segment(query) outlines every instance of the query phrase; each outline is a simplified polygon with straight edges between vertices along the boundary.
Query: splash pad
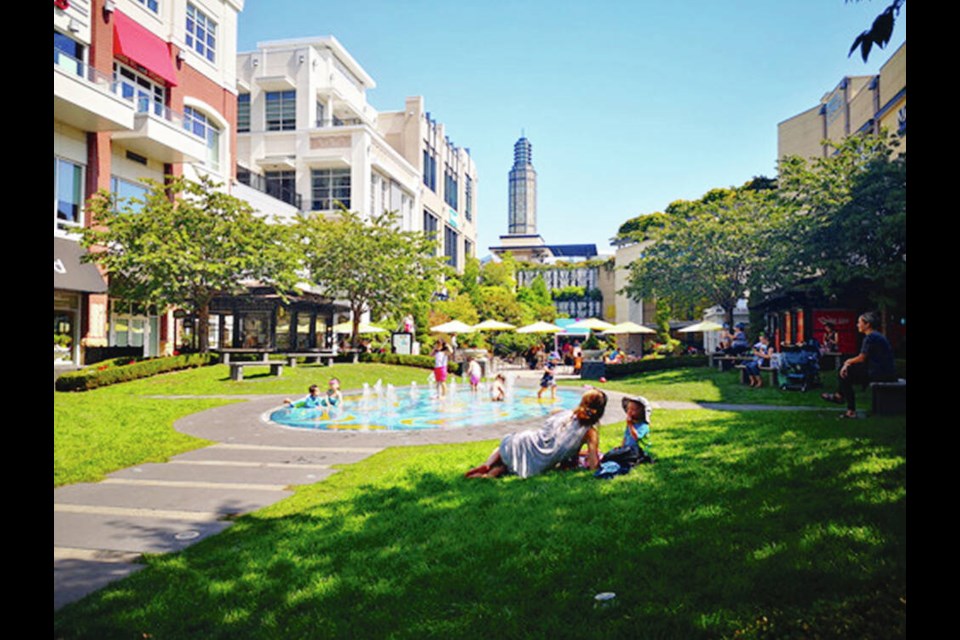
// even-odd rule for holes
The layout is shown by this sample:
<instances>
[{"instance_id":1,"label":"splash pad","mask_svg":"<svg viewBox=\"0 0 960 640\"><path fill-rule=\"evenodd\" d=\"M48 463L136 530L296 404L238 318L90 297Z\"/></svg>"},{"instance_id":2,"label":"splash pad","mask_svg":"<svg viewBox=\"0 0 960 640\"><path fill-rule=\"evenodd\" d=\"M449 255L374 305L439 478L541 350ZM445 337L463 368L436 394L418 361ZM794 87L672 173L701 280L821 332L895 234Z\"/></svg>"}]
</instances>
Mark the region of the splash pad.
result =
<instances>
[{"instance_id":1,"label":"splash pad","mask_svg":"<svg viewBox=\"0 0 960 640\"><path fill-rule=\"evenodd\" d=\"M284 408L271 412L269 421L289 427L324 430L365 430L396 431L481 426L548 416L555 409L572 409L578 405L583 390L558 388L556 399L551 399L547 390L539 401L536 388L516 388L511 377L507 380L505 401L491 402L489 384L481 384L478 392L472 392L469 385L451 378L446 396L440 398L434 385L422 387L413 382L409 387L395 387L391 384L383 385L379 380L372 387L365 382L361 396L347 397L342 407L310 409L298 408Z\"/></svg>"}]
</instances>

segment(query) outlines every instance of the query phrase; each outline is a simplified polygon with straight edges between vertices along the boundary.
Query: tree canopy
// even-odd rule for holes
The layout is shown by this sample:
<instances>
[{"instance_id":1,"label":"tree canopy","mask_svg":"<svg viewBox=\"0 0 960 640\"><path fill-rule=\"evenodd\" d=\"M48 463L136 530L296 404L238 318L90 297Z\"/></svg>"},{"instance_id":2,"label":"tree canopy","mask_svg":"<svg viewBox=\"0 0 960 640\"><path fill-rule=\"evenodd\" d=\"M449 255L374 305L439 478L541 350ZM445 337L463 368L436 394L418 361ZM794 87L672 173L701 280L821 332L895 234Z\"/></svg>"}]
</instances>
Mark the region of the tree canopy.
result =
<instances>
[{"instance_id":1,"label":"tree canopy","mask_svg":"<svg viewBox=\"0 0 960 640\"><path fill-rule=\"evenodd\" d=\"M291 250L286 228L270 224L254 214L248 203L217 190L218 185L205 177L198 183L179 177L169 177L166 183L144 180L149 187L144 199L119 199L105 191L99 192L89 203L95 226L83 229L81 243L92 250L87 260L98 262L110 274L110 295L149 304L174 305L195 313L198 321L197 334L200 352L208 351L209 304L215 295L240 293L246 280L276 286L281 296L296 284L296 252Z\"/></svg>"},{"instance_id":2,"label":"tree canopy","mask_svg":"<svg viewBox=\"0 0 960 640\"><path fill-rule=\"evenodd\" d=\"M354 322L352 340L356 345L360 316L368 310L374 315L393 315L399 310L414 310L418 302L429 298L443 269L441 259L436 256L436 242L420 232L399 231L396 213L388 212L363 219L357 213L344 211L336 219L313 215L302 216L295 228L311 280L324 294L332 298L346 300L351 308Z\"/></svg>"}]
</instances>

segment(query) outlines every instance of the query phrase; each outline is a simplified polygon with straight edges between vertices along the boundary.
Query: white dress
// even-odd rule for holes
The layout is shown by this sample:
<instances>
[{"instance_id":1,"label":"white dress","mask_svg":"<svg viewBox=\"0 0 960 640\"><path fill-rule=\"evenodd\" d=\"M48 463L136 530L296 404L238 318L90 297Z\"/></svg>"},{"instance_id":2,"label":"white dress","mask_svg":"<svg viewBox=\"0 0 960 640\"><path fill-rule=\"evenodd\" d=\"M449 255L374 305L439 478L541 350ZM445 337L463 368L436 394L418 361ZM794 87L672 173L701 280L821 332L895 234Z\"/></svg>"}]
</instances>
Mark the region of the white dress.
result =
<instances>
[{"instance_id":1,"label":"white dress","mask_svg":"<svg viewBox=\"0 0 960 640\"><path fill-rule=\"evenodd\" d=\"M543 427L538 430L531 430L508 435L503 438L499 447L501 458L512 473L524 478L544 472L563 460L579 451L588 428L581 425L573 415L573 411L567 410L548 417Z\"/></svg>"}]
</instances>

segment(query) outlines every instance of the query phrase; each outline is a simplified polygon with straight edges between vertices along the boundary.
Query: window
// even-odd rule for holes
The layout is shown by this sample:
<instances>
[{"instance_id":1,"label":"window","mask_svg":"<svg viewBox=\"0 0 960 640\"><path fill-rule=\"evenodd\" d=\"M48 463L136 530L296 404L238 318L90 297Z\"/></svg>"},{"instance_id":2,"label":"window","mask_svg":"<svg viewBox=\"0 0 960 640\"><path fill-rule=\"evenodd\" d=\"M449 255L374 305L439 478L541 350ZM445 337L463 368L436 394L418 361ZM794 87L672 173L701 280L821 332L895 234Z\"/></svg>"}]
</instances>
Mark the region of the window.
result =
<instances>
[{"instance_id":1,"label":"window","mask_svg":"<svg viewBox=\"0 0 960 640\"><path fill-rule=\"evenodd\" d=\"M158 0L137 0L140 4L144 6L154 13L158 13Z\"/></svg>"},{"instance_id":2,"label":"window","mask_svg":"<svg viewBox=\"0 0 960 640\"><path fill-rule=\"evenodd\" d=\"M471 178L468 174L465 178L465 216L468 222L472 220L473 191Z\"/></svg>"},{"instance_id":3,"label":"window","mask_svg":"<svg viewBox=\"0 0 960 640\"><path fill-rule=\"evenodd\" d=\"M448 226L445 226L444 241L444 254L447 258L447 264L455 268L458 266L458 244L459 236L455 230Z\"/></svg>"},{"instance_id":4,"label":"window","mask_svg":"<svg viewBox=\"0 0 960 640\"><path fill-rule=\"evenodd\" d=\"M434 153L428 148L423 149L423 183L432 190L436 192L436 158Z\"/></svg>"},{"instance_id":5,"label":"window","mask_svg":"<svg viewBox=\"0 0 960 640\"><path fill-rule=\"evenodd\" d=\"M83 166L60 158L55 158L54 170L55 190L55 229L62 230L82 226L83 198Z\"/></svg>"},{"instance_id":6,"label":"window","mask_svg":"<svg viewBox=\"0 0 960 640\"><path fill-rule=\"evenodd\" d=\"M220 129L201 112L190 107L184 107L184 128L206 141L207 145L207 157L204 165L213 170L219 172L220 168Z\"/></svg>"},{"instance_id":7,"label":"window","mask_svg":"<svg viewBox=\"0 0 960 640\"><path fill-rule=\"evenodd\" d=\"M84 48L81 44L73 40L64 34L54 31L54 64L69 71L78 75L84 75L84 66L83 62Z\"/></svg>"},{"instance_id":8,"label":"window","mask_svg":"<svg viewBox=\"0 0 960 640\"><path fill-rule=\"evenodd\" d=\"M271 196L292 205L297 206L295 179L296 177L295 171L269 171L265 173L266 187L266 193Z\"/></svg>"},{"instance_id":9,"label":"window","mask_svg":"<svg viewBox=\"0 0 960 640\"><path fill-rule=\"evenodd\" d=\"M238 132L250 132L250 110L251 106L249 93L242 93L238 95L237 104L237 128Z\"/></svg>"},{"instance_id":10,"label":"window","mask_svg":"<svg viewBox=\"0 0 960 640\"><path fill-rule=\"evenodd\" d=\"M465 239L464 242L464 257L467 258L472 257L473 251L473 246L470 241Z\"/></svg>"},{"instance_id":11,"label":"window","mask_svg":"<svg viewBox=\"0 0 960 640\"><path fill-rule=\"evenodd\" d=\"M129 181L115 176L111 178L111 193L117 197L118 201L118 209L137 213L141 212L145 204L145 200L147 192L146 186L140 183Z\"/></svg>"},{"instance_id":12,"label":"window","mask_svg":"<svg viewBox=\"0 0 960 640\"><path fill-rule=\"evenodd\" d=\"M444 180L444 200L449 206L456 210L458 207L458 182L455 175L448 165L445 171Z\"/></svg>"},{"instance_id":13,"label":"window","mask_svg":"<svg viewBox=\"0 0 960 640\"><path fill-rule=\"evenodd\" d=\"M186 45L211 62L215 62L216 40L216 32L217 26L215 22L192 4L188 2L187 7L186 32Z\"/></svg>"},{"instance_id":14,"label":"window","mask_svg":"<svg viewBox=\"0 0 960 640\"><path fill-rule=\"evenodd\" d=\"M338 209L340 205L350 210L351 180L350 169L312 169L311 173L312 189L312 211L324 211Z\"/></svg>"},{"instance_id":15,"label":"window","mask_svg":"<svg viewBox=\"0 0 960 640\"><path fill-rule=\"evenodd\" d=\"M423 230L428 237L435 239L438 231L438 218L427 210L423 210Z\"/></svg>"},{"instance_id":16,"label":"window","mask_svg":"<svg viewBox=\"0 0 960 640\"><path fill-rule=\"evenodd\" d=\"M294 130L296 126L296 90L278 92L266 92L266 131L281 131Z\"/></svg>"},{"instance_id":17,"label":"window","mask_svg":"<svg viewBox=\"0 0 960 640\"><path fill-rule=\"evenodd\" d=\"M316 127L320 128L324 127L324 120L325 108L323 103L318 101L316 104Z\"/></svg>"},{"instance_id":18,"label":"window","mask_svg":"<svg viewBox=\"0 0 960 640\"><path fill-rule=\"evenodd\" d=\"M114 80L119 84L120 94L123 98L134 102L138 113L152 113L160 117L164 116L165 109L166 87L156 83L150 79L137 73L131 69L122 65L114 63Z\"/></svg>"}]
</instances>

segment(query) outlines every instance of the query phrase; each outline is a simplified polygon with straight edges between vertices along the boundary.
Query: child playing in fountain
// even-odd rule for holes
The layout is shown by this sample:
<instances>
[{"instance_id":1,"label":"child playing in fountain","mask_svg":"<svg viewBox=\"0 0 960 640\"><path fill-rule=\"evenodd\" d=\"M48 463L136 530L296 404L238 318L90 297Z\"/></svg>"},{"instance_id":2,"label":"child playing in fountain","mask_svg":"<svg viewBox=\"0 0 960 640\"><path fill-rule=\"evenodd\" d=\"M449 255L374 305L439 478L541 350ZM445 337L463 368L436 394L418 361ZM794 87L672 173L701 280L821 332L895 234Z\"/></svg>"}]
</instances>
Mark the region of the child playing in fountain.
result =
<instances>
[{"instance_id":1,"label":"child playing in fountain","mask_svg":"<svg viewBox=\"0 0 960 640\"><path fill-rule=\"evenodd\" d=\"M540 399L544 391L549 388L551 392L551 398L556 400L556 394L557 384L554 375L555 366L553 362L548 362L545 368L544 373L540 381L540 388L538 391L537 398Z\"/></svg>"},{"instance_id":2,"label":"child playing in fountain","mask_svg":"<svg viewBox=\"0 0 960 640\"><path fill-rule=\"evenodd\" d=\"M482 370L477 360L471 357L469 361L467 372L472 392L476 393L479 389L479 385L482 374Z\"/></svg>"},{"instance_id":3,"label":"child playing in fountain","mask_svg":"<svg viewBox=\"0 0 960 640\"><path fill-rule=\"evenodd\" d=\"M497 402L503 402L505 399L505 388L506 380L504 374L499 373L495 376L491 390L491 400Z\"/></svg>"},{"instance_id":4,"label":"child playing in fountain","mask_svg":"<svg viewBox=\"0 0 960 640\"><path fill-rule=\"evenodd\" d=\"M325 396L321 396L319 386L314 384L309 387L309 395L300 401L294 402L288 398L283 401L291 408L308 408L336 407L342 405L343 397L339 387L340 383L339 379L335 377L329 380L328 385L328 389Z\"/></svg>"}]
</instances>

